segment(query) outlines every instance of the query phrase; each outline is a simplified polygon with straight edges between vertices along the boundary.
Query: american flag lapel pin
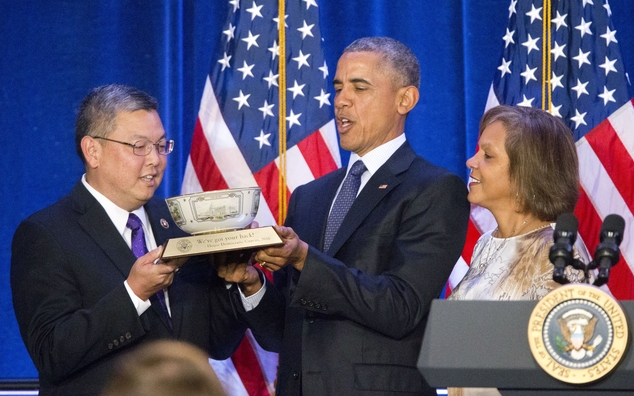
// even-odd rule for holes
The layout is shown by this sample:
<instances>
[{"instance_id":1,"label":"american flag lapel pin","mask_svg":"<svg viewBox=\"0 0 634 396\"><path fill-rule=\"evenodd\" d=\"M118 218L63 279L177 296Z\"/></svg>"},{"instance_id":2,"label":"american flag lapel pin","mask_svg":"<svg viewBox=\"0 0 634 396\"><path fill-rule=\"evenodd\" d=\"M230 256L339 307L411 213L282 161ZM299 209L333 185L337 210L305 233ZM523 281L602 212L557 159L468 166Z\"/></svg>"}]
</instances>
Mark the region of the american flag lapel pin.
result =
<instances>
[{"instance_id":1,"label":"american flag lapel pin","mask_svg":"<svg viewBox=\"0 0 634 396\"><path fill-rule=\"evenodd\" d=\"M386 189L388 185L387 184L383 184L378 187L380 189Z\"/></svg>"}]
</instances>

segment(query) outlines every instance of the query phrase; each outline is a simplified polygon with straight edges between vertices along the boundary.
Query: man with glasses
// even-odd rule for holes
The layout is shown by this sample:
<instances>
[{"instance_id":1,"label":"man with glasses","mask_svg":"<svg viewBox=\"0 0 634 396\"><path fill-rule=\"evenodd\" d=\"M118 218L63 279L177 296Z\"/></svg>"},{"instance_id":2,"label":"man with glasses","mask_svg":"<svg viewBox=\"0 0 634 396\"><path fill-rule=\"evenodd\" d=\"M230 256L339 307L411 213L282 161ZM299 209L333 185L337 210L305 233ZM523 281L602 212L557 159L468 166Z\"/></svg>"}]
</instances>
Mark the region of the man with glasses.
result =
<instances>
[{"instance_id":1,"label":"man with glasses","mask_svg":"<svg viewBox=\"0 0 634 396\"><path fill-rule=\"evenodd\" d=\"M166 165L166 155L173 151L174 141L167 138L157 111L157 100L143 92L123 85L108 85L93 89L81 104L76 123L75 143L77 152L85 166L85 173L69 195L24 220L15 232L12 248L11 280L14 308L23 340L39 374L41 395L98 395L105 383L116 357L150 340L173 338L193 343L217 359L227 359L238 346L247 327L251 327L258 342L266 349L277 350L283 299L272 285L264 285L265 279L253 266L231 266L222 280L206 256L193 258L183 265L186 259L162 260L160 256L164 240L185 235L173 222L164 200L152 197L161 182ZM234 279L243 280L239 285L228 282Z\"/></svg>"}]
</instances>

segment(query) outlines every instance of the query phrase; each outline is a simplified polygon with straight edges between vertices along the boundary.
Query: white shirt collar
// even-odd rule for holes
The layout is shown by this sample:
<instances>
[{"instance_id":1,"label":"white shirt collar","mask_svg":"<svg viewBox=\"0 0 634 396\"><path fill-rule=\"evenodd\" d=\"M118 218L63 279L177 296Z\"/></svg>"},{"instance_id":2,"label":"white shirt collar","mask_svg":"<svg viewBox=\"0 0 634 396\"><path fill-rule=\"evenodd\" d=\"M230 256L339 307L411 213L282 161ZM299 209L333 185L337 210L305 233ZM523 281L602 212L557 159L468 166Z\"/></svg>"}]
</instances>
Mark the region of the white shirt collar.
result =
<instances>
[{"instance_id":1,"label":"white shirt collar","mask_svg":"<svg viewBox=\"0 0 634 396\"><path fill-rule=\"evenodd\" d=\"M353 164L359 159L362 159L369 173L367 179L369 179L381 166L385 164L390 157L395 153L401 145L405 143L406 139L405 134L402 134L397 137L375 148L361 157L355 153L351 153L348 165L348 172ZM362 185L364 180L362 176Z\"/></svg>"},{"instance_id":2,"label":"white shirt collar","mask_svg":"<svg viewBox=\"0 0 634 396\"><path fill-rule=\"evenodd\" d=\"M119 207L90 185L86 180L86 175L84 174L81 180L86 189L91 193L104 209L119 233L123 236L127 228L126 226L130 212L129 212ZM141 220L143 227L146 232L149 230L147 216L144 207L142 206L132 212L137 215Z\"/></svg>"}]
</instances>

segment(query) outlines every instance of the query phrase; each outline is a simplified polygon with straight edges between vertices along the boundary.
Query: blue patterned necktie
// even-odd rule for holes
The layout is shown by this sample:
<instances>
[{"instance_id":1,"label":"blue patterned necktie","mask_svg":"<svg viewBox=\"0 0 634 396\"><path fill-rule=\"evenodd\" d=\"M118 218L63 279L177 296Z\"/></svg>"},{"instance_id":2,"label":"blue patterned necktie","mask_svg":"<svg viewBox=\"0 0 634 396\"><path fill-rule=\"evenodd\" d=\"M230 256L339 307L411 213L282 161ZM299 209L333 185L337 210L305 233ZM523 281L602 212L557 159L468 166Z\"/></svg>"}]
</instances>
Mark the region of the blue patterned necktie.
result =
<instances>
[{"instance_id":1,"label":"blue patterned necktie","mask_svg":"<svg viewBox=\"0 0 634 396\"><path fill-rule=\"evenodd\" d=\"M142 223L139 217L132 213L130 213L126 226L131 229L131 249L134 255L138 258L148 253ZM150 298L150 300L156 299L160 304L167 317L171 329L172 325L166 303L164 291L160 290L155 295Z\"/></svg>"},{"instance_id":2,"label":"blue patterned necktie","mask_svg":"<svg viewBox=\"0 0 634 396\"><path fill-rule=\"evenodd\" d=\"M367 169L362 160L357 160L352 166L336 198L327 221L323 251L327 252L338 230L357 195L361 182L361 176Z\"/></svg>"}]
</instances>

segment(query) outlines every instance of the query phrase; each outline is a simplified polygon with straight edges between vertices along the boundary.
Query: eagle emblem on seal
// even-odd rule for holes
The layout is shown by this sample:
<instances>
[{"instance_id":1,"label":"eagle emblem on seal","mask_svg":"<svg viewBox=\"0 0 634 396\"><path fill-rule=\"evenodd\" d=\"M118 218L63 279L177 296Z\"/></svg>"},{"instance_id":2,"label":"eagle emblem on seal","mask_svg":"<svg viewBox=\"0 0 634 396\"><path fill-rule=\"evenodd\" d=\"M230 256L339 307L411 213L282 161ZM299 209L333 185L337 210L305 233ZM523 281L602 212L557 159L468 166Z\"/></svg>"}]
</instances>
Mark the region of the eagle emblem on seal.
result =
<instances>
[{"instance_id":1,"label":"eagle emblem on seal","mask_svg":"<svg viewBox=\"0 0 634 396\"><path fill-rule=\"evenodd\" d=\"M561 335L556 336L556 342L557 346L562 353L568 353L573 360L580 360L587 356L591 358L595 349L603 340L601 335L594 336L595 328L598 318L592 315L588 310L577 308L566 312L558 318Z\"/></svg>"}]
</instances>

